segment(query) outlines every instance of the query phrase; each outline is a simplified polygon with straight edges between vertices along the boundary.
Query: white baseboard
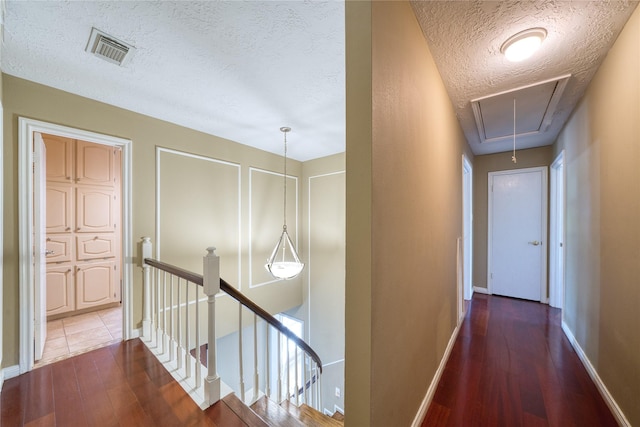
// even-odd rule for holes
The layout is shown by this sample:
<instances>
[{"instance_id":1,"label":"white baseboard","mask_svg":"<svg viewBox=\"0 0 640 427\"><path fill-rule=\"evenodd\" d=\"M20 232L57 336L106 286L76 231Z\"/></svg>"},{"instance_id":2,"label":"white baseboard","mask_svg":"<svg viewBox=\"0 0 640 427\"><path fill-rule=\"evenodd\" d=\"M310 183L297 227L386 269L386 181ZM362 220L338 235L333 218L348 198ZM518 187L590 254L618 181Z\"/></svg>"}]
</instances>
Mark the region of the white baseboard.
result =
<instances>
[{"instance_id":1,"label":"white baseboard","mask_svg":"<svg viewBox=\"0 0 640 427\"><path fill-rule=\"evenodd\" d=\"M459 321L449 341L442 358L430 385L417 413L411 425L413 427L420 427L425 417L430 404L432 400L445 367L459 332L462 321Z\"/></svg>"},{"instance_id":2,"label":"white baseboard","mask_svg":"<svg viewBox=\"0 0 640 427\"><path fill-rule=\"evenodd\" d=\"M142 337L142 332L141 328L137 328L132 330L130 335L131 339L139 338Z\"/></svg>"},{"instance_id":3,"label":"white baseboard","mask_svg":"<svg viewBox=\"0 0 640 427\"><path fill-rule=\"evenodd\" d=\"M489 293L488 289L483 287L473 286L473 291L482 294L489 294Z\"/></svg>"},{"instance_id":4,"label":"white baseboard","mask_svg":"<svg viewBox=\"0 0 640 427\"><path fill-rule=\"evenodd\" d=\"M581 361L586 370L598 389L610 410L611 410L619 425L623 427L631 427L631 425L620 408L617 404L588 358L570 330L567 324L562 320L562 329Z\"/></svg>"},{"instance_id":5,"label":"white baseboard","mask_svg":"<svg viewBox=\"0 0 640 427\"><path fill-rule=\"evenodd\" d=\"M7 379L10 379L16 377L21 374L20 373L20 369L19 365L14 365L2 369L2 373L3 381Z\"/></svg>"}]
</instances>

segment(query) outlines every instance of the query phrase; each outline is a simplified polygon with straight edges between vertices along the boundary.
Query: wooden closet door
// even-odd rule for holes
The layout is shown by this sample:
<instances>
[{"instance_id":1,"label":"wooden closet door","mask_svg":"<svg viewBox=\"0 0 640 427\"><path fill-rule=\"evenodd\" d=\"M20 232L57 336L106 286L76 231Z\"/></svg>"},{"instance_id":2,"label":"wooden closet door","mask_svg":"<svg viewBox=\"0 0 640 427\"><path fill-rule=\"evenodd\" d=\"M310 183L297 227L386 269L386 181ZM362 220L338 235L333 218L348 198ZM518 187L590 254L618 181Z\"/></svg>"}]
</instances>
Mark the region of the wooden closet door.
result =
<instances>
[{"instance_id":1,"label":"wooden closet door","mask_svg":"<svg viewBox=\"0 0 640 427\"><path fill-rule=\"evenodd\" d=\"M112 302L114 298L114 291L116 272L115 268L116 264L114 260L96 263L78 264L76 272L76 309L81 309Z\"/></svg>"},{"instance_id":2,"label":"wooden closet door","mask_svg":"<svg viewBox=\"0 0 640 427\"><path fill-rule=\"evenodd\" d=\"M48 182L56 182L71 183L73 179L73 139L53 135L41 134L46 147L46 178Z\"/></svg>"},{"instance_id":3,"label":"wooden closet door","mask_svg":"<svg viewBox=\"0 0 640 427\"><path fill-rule=\"evenodd\" d=\"M76 227L75 231L80 233L113 232L115 228L114 215L114 209L115 195L112 188L87 187L82 187L78 186L76 190Z\"/></svg>"},{"instance_id":4,"label":"wooden closet door","mask_svg":"<svg viewBox=\"0 0 640 427\"><path fill-rule=\"evenodd\" d=\"M70 265L62 266L50 266L47 267L46 280L46 293L47 303L46 301L47 316L52 315L65 313L75 309L73 271Z\"/></svg>"},{"instance_id":5,"label":"wooden closet door","mask_svg":"<svg viewBox=\"0 0 640 427\"><path fill-rule=\"evenodd\" d=\"M50 234L46 239L46 248L47 252L46 259L47 263L54 263L71 262L73 255L73 244L70 232L63 234Z\"/></svg>"},{"instance_id":6,"label":"wooden closet door","mask_svg":"<svg viewBox=\"0 0 640 427\"><path fill-rule=\"evenodd\" d=\"M114 186L114 148L111 146L102 145L81 141L77 141L76 146L77 159L76 166L76 181L78 184L89 185Z\"/></svg>"},{"instance_id":7,"label":"wooden closet door","mask_svg":"<svg viewBox=\"0 0 640 427\"><path fill-rule=\"evenodd\" d=\"M71 231L73 214L73 192L70 186L60 183L52 183L47 185L46 194L46 233L67 233Z\"/></svg>"}]
</instances>

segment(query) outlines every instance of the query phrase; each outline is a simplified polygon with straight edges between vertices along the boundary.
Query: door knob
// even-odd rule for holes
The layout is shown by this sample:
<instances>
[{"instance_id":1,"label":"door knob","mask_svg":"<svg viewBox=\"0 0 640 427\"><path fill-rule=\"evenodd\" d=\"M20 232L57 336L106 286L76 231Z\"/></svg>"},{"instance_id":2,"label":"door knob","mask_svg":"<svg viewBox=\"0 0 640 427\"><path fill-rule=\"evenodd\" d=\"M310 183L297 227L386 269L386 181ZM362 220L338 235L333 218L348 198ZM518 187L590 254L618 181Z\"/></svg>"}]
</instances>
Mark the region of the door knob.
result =
<instances>
[{"instance_id":1,"label":"door knob","mask_svg":"<svg viewBox=\"0 0 640 427\"><path fill-rule=\"evenodd\" d=\"M54 250L50 250L48 249L46 250L45 251L45 255L53 255L55 253Z\"/></svg>"},{"instance_id":2,"label":"door knob","mask_svg":"<svg viewBox=\"0 0 640 427\"><path fill-rule=\"evenodd\" d=\"M537 246L541 244L541 242L537 241L536 239L535 241L531 241L527 243L534 246Z\"/></svg>"}]
</instances>

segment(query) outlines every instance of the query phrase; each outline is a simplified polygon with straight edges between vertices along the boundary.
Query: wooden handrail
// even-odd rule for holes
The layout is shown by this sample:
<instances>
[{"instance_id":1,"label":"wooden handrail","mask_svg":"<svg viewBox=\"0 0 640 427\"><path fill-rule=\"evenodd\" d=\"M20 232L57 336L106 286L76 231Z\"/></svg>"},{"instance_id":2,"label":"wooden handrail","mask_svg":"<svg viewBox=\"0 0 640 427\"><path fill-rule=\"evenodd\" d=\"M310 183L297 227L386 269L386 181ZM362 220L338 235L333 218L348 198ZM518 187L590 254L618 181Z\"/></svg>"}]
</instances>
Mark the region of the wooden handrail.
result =
<instances>
[{"instance_id":1,"label":"wooden handrail","mask_svg":"<svg viewBox=\"0 0 640 427\"><path fill-rule=\"evenodd\" d=\"M322 374L322 364L321 360L315 351L303 340L296 335L283 324L269 313L221 278L220 279L220 289L236 300L241 304L257 315L283 334L311 357L317 364ZM144 262L149 265L198 285L203 286L203 276L169 264L149 258L145 258Z\"/></svg>"}]
</instances>

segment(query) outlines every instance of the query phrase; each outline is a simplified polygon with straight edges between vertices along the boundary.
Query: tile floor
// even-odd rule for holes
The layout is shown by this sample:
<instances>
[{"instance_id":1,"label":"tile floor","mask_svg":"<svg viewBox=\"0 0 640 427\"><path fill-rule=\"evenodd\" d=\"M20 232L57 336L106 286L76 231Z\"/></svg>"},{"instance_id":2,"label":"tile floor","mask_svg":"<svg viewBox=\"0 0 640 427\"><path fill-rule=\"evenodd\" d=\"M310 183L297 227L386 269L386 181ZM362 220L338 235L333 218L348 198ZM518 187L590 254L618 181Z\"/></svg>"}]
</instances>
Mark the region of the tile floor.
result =
<instances>
[{"instance_id":1,"label":"tile floor","mask_svg":"<svg viewBox=\"0 0 640 427\"><path fill-rule=\"evenodd\" d=\"M42 366L51 363L95 349L122 341L122 308L121 306L47 322L47 337L42 359L36 363L36 367Z\"/></svg>"}]
</instances>

